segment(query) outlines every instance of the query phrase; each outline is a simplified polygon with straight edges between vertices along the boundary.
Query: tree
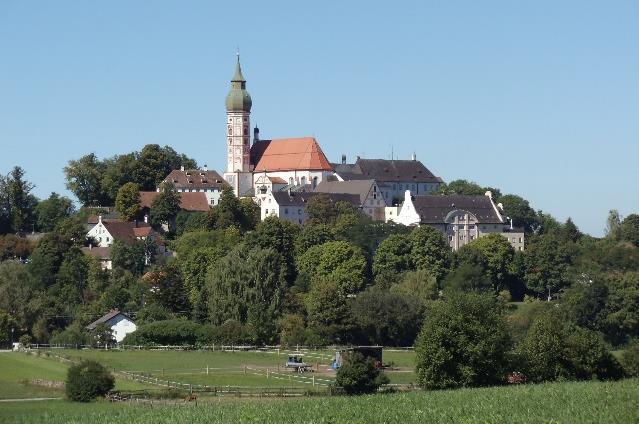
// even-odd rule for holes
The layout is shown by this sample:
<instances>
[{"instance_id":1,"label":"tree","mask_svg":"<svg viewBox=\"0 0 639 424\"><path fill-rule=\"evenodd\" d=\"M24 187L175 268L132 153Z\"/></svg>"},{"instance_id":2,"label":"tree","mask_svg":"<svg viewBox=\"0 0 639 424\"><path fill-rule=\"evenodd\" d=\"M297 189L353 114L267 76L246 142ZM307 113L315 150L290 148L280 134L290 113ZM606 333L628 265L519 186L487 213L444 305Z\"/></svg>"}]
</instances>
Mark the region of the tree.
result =
<instances>
[{"instance_id":1,"label":"tree","mask_svg":"<svg viewBox=\"0 0 639 424\"><path fill-rule=\"evenodd\" d=\"M571 373L573 377L578 380L590 380L596 378L600 380L615 380L621 378L623 371L620 364L610 352L600 333L579 327L575 327L570 330L570 335L566 341L569 360L571 364Z\"/></svg>"},{"instance_id":2,"label":"tree","mask_svg":"<svg viewBox=\"0 0 639 424\"><path fill-rule=\"evenodd\" d=\"M626 241L631 243L638 247L639 247L639 214L631 214L626 217L621 223L619 227L619 236L622 241Z\"/></svg>"},{"instance_id":3,"label":"tree","mask_svg":"<svg viewBox=\"0 0 639 424\"><path fill-rule=\"evenodd\" d=\"M305 344L307 336L306 326L303 317L298 314L285 314L279 319L278 324L280 340L281 345L289 347L293 347Z\"/></svg>"},{"instance_id":4,"label":"tree","mask_svg":"<svg viewBox=\"0 0 639 424\"><path fill-rule=\"evenodd\" d=\"M299 229L300 230L296 236L295 245L295 256L300 256L310 248L314 246L323 244L329 241L335 240L330 226L324 224L312 225L307 223Z\"/></svg>"},{"instance_id":5,"label":"tree","mask_svg":"<svg viewBox=\"0 0 639 424\"><path fill-rule=\"evenodd\" d=\"M639 272L627 272L617 275L613 275L608 278L608 295L606 300L605 315L605 324L607 332L612 341L619 344L626 342L628 338L639 337Z\"/></svg>"},{"instance_id":6,"label":"tree","mask_svg":"<svg viewBox=\"0 0 639 424\"><path fill-rule=\"evenodd\" d=\"M174 149L169 146L160 147L158 144L147 144L142 149L137 156L133 171L134 177L133 181L139 184L142 190L147 191L155 190L156 188L173 169L179 169L182 165L186 169L193 169L197 168L196 162L182 154L178 154Z\"/></svg>"},{"instance_id":7,"label":"tree","mask_svg":"<svg viewBox=\"0 0 639 424\"><path fill-rule=\"evenodd\" d=\"M308 317L309 339L310 342L318 345L324 345L332 343L345 344L352 336L353 322L353 318L345 296L340 288L338 283L329 279L325 279L312 286L310 291L305 298L305 303Z\"/></svg>"},{"instance_id":8,"label":"tree","mask_svg":"<svg viewBox=\"0 0 639 424\"><path fill-rule=\"evenodd\" d=\"M486 274L486 272L481 266L468 263L464 263L449 273L444 280L443 287L446 292L456 291L467 292L473 291L479 293L495 293L492 281L490 279Z\"/></svg>"},{"instance_id":9,"label":"tree","mask_svg":"<svg viewBox=\"0 0 639 424\"><path fill-rule=\"evenodd\" d=\"M13 343L14 333L19 329L15 320L9 315L0 311L0 346L5 348L11 346L12 341Z\"/></svg>"},{"instance_id":10,"label":"tree","mask_svg":"<svg viewBox=\"0 0 639 424\"><path fill-rule=\"evenodd\" d=\"M246 225L245 219L241 205L230 186L224 186L220 198L218 205L213 207L209 212L209 217L213 224L212 227L218 229L225 229L233 226L239 229L245 229Z\"/></svg>"},{"instance_id":11,"label":"tree","mask_svg":"<svg viewBox=\"0 0 639 424\"><path fill-rule=\"evenodd\" d=\"M397 280L403 272L410 270L412 266L410 259L411 247L410 236L402 234L392 234L383 240L375 252L373 267L373 272L377 282L387 281L392 282Z\"/></svg>"},{"instance_id":12,"label":"tree","mask_svg":"<svg viewBox=\"0 0 639 424\"><path fill-rule=\"evenodd\" d=\"M619 240L620 236L619 232L621 221L621 217L617 209L610 210L607 218L605 232L606 236L614 240Z\"/></svg>"},{"instance_id":13,"label":"tree","mask_svg":"<svg viewBox=\"0 0 639 424\"><path fill-rule=\"evenodd\" d=\"M103 162L101 162L93 152L76 160L71 160L64 170L66 182L66 187L75 194L78 199L85 205L98 205L108 203L108 198L104 195L101 184L101 178L106 168Z\"/></svg>"},{"instance_id":14,"label":"tree","mask_svg":"<svg viewBox=\"0 0 639 424\"><path fill-rule=\"evenodd\" d=\"M3 180L0 184L0 189L3 192L1 196L4 202L4 207L10 230L14 232L24 232L33 230L35 223L35 210L38 200L30 193L34 185L24 179L25 171L17 165Z\"/></svg>"},{"instance_id":15,"label":"tree","mask_svg":"<svg viewBox=\"0 0 639 424\"><path fill-rule=\"evenodd\" d=\"M247 236L246 240L249 245L256 246L264 249L269 248L273 249L281 255L287 266L287 273L286 277L287 281L292 282L294 278L295 269L294 258L294 245L296 237L300 230L300 226L273 216L266 218L256 226L254 231L250 232Z\"/></svg>"},{"instance_id":16,"label":"tree","mask_svg":"<svg viewBox=\"0 0 639 424\"><path fill-rule=\"evenodd\" d=\"M497 233L491 233L487 235L479 238L464 246L459 250L470 249L474 249L479 251L485 260L486 271L489 279L492 282L495 293L503 289L507 281L510 274L510 268L514 258L514 250L506 238Z\"/></svg>"},{"instance_id":17,"label":"tree","mask_svg":"<svg viewBox=\"0 0 639 424\"><path fill-rule=\"evenodd\" d=\"M27 330L31 328L41 314L41 306L39 293L36 290L36 285L25 266L12 261L0 262L0 311L6 312L16 320L20 328Z\"/></svg>"},{"instance_id":18,"label":"tree","mask_svg":"<svg viewBox=\"0 0 639 424\"><path fill-rule=\"evenodd\" d=\"M503 205L504 211L509 218L513 220L513 225L517 227L522 227L526 233L530 234L535 230L537 222L537 217L534 209L530 206L528 201L519 196L512 194L507 194L499 198L499 202Z\"/></svg>"},{"instance_id":19,"label":"tree","mask_svg":"<svg viewBox=\"0 0 639 424\"><path fill-rule=\"evenodd\" d=\"M184 288L182 276L177 266L170 264L155 271L148 272L143 276L142 280L150 286L149 293L149 298L151 302L157 303L167 310L174 313L183 313L190 310L188 294Z\"/></svg>"},{"instance_id":20,"label":"tree","mask_svg":"<svg viewBox=\"0 0 639 424\"><path fill-rule=\"evenodd\" d=\"M628 345L627 349L623 352L621 357L621 361L625 374L629 377L639 377L639 339L635 339Z\"/></svg>"},{"instance_id":21,"label":"tree","mask_svg":"<svg viewBox=\"0 0 639 424\"><path fill-rule=\"evenodd\" d=\"M111 256L113 268L120 268L128 271L137 276L141 275L143 273L146 262L147 254L144 242L139 240L130 245L119 240L115 240L111 247Z\"/></svg>"},{"instance_id":22,"label":"tree","mask_svg":"<svg viewBox=\"0 0 639 424\"><path fill-rule=\"evenodd\" d=\"M439 190L440 194L451 195L455 194L458 195L484 195L487 190L478 185L477 183L468 181L463 179L455 180L447 184L441 184Z\"/></svg>"},{"instance_id":23,"label":"tree","mask_svg":"<svg viewBox=\"0 0 639 424\"><path fill-rule=\"evenodd\" d=\"M367 358L358 352L346 352L343 356L343 362L336 374L336 385L343 388L348 395L356 395L368 393L375 393L380 386L389 382L388 378L375 363L373 358Z\"/></svg>"},{"instance_id":24,"label":"tree","mask_svg":"<svg viewBox=\"0 0 639 424\"><path fill-rule=\"evenodd\" d=\"M329 225L334 224L338 215L338 211L328 195L322 193L312 197L309 200L306 207L306 213L308 218L306 222L309 225L324 224Z\"/></svg>"},{"instance_id":25,"label":"tree","mask_svg":"<svg viewBox=\"0 0 639 424\"><path fill-rule=\"evenodd\" d=\"M416 271L410 271L404 274L402 280L390 288L391 292L413 297L420 302L425 307L429 302L439 298L439 290L436 277L429 270L418 270Z\"/></svg>"},{"instance_id":26,"label":"tree","mask_svg":"<svg viewBox=\"0 0 639 424\"><path fill-rule=\"evenodd\" d=\"M328 279L336 283L342 293L347 294L354 293L362 289L365 282L366 260L361 250L357 247L345 241L331 241L309 249L298 259L298 268L300 272L312 276L311 282L314 284L325 279Z\"/></svg>"},{"instance_id":27,"label":"tree","mask_svg":"<svg viewBox=\"0 0 639 424\"><path fill-rule=\"evenodd\" d=\"M71 200L66 197L61 196L54 192L52 192L48 199L43 200L36 206L35 213L37 217L37 227L40 231L47 232L51 232L59 223L73 214L75 209Z\"/></svg>"},{"instance_id":28,"label":"tree","mask_svg":"<svg viewBox=\"0 0 639 424\"><path fill-rule=\"evenodd\" d=\"M115 203L115 209L123 220L130 221L137 217L141 213L140 194L139 186L136 183L130 182L123 185L117 192Z\"/></svg>"},{"instance_id":29,"label":"tree","mask_svg":"<svg viewBox=\"0 0 639 424\"><path fill-rule=\"evenodd\" d=\"M563 226L562 231L564 237L567 241L576 242L581 238L583 234L579 230L570 217L568 218Z\"/></svg>"},{"instance_id":30,"label":"tree","mask_svg":"<svg viewBox=\"0 0 639 424\"><path fill-rule=\"evenodd\" d=\"M568 267L571 263L571 257L569 252L565 245L555 235L543 235L528 245L528 249L523 253L524 273L524 281L528 289L540 295L547 293L548 298L566 285L568 281L567 274Z\"/></svg>"},{"instance_id":31,"label":"tree","mask_svg":"<svg viewBox=\"0 0 639 424\"><path fill-rule=\"evenodd\" d=\"M519 356L523 359L525 372L529 380L536 382L553 381L561 377L570 378L570 361L567 353L566 344L569 334L559 314L554 311L549 311L538 316L533 322L526 336L517 348Z\"/></svg>"},{"instance_id":32,"label":"tree","mask_svg":"<svg viewBox=\"0 0 639 424\"><path fill-rule=\"evenodd\" d=\"M105 367L95 361L88 360L72 366L68 370L65 388L67 396L70 400L81 402L89 402L100 396L102 396L109 392L115 386L115 380Z\"/></svg>"},{"instance_id":33,"label":"tree","mask_svg":"<svg viewBox=\"0 0 639 424\"><path fill-rule=\"evenodd\" d=\"M434 228L426 225L415 228L410 234L411 251L410 258L416 269L425 269L431 271L439 281L445 274L449 266L451 257L450 248L443 234Z\"/></svg>"},{"instance_id":34,"label":"tree","mask_svg":"<svg viewBox=\"0 0 639 424\"><path fill-rule=\"evenodd\" d=\"M89 264L89 260L79 248L74 246L65 254L64 259L60 267L58 274L58 283L69 288L68 293L74 293L65 299L72 304L84 303L84 293L88 282Z\"/></svg>"},{"instance_id":35,"label":"tree","mask_svg":"<svg viewBox=\"0 0 639 424\"><path fill-rule=\"evenodd\" d=\"M492 297L469 293L457 293L450 296L444 301L433 303L427 314L421 331L415 344L416 358L416 368L418 383L423 387L429 389L445 389L449 388L486 386L501 383L507 369L507 357L511 344L510 336L506 325L503 308L499 302Z\"/></svg>"},{"instance_id":36,"label":"tree","mask_svg":"<svg viewBox=\"0 0 639 424\"><path fill-rule=\"evenodd\" d=\"M351 304L352 312L355 322L362 336L361 343L369 345L400 346L408 346L413 344L417 335L422 317L422 307L419 301L414 296L390 292L378 289L370 289L358 294Z\"/></svg>"},{"instance_id":37,"label":"tree","mask_svg":"<svg viewBox=\"0 0 639 424\"><path fill-rule=\"evenodd\" d=\"M172 183L163 183L160 188L160 193L152 202L150 214L150 221L155 227L159 227L163 224L167 224L170 229L174 226L173 223L180 210L180 205L181 199L179 194Z\"/></svg>"}]
</instances>

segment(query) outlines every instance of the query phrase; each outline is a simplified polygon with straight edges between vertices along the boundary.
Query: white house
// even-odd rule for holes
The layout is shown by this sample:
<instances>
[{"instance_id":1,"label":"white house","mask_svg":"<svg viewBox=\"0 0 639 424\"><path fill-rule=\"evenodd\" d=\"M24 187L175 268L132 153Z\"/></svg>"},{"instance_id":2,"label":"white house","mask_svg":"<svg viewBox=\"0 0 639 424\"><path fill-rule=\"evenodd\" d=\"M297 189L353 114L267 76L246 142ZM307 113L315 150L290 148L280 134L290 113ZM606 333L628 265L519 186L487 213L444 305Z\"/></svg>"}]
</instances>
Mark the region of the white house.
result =
<instances>
[{"instance_id":1,"label":"white house","mask_svg":"<svg viewBox=\"0 0 639 424\"><path fill-rule=\"evenodd\" d=\"M92 331L100 324L105 323L111 330L116 342L120 343L125 337L128 334L136 331L137 327L131 318L118 310L111 310L111 311L92 323L86 326L86 329Z\"/></svg>"},{"instance_id":2,"label":"white house","mask_svg":"<svg viewBox=\"0 0 639 424\"><path fill-rule=\"evenodd\" d=\"M513 229L504 215L500 204L494 204L491 192L486 192L486 196L456 195L431 195L411 196L410 190L406 190L404 201L398 214L395 208L387 208L386 214L387 220L409 226L418 225L429 225L444 233L452 250L456 251L463 246L478 238L491 233L498 233L507 239L514 249L520 251L524 250L524 231Z\"/></svg>"},{"instance_id":3,"label":"white house","mask_svg":"<svg viewBox=\"0 0 639 424\"><path fill-rule=\"evenodd\" d=\"M356 207L359 207L360 201L360 196L355 194L327 193L305 192L296 192L289 190L287 191L275 191L267 194L261 204L261 219L263 220L270 216L275 216L288 221L299 224L304 224L307 219L306 208L309 200L316 196L323 195L333 202L344 201L350 203Z\"/></svg>"},{"instance_id":4,"label":"white house","mask_svg":"<svg viewBox=\"0 0 639 424\"><path fill-rule=\"evenodd\" d=\"M317 192L332 194L351 194L358 195L360 199L359 207L363 213L371 217L371 219L379 221L384 221L384 212L385 208L390 202L387 203L380 187L375 180L369 179L361 180L339 181L324 181L318 184L314 191Z\"/></svg>"}]
</instances>

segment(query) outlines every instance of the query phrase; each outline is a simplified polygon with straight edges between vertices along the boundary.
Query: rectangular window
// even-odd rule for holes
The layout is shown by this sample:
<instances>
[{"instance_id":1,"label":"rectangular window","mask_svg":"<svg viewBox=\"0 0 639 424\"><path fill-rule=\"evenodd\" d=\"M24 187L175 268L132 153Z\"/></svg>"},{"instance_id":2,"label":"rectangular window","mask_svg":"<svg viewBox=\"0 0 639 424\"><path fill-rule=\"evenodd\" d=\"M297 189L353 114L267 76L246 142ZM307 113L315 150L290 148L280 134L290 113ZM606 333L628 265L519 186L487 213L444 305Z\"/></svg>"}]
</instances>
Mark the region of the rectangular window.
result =
<instances>
[{"instance_id":1,"label":"rectangular window","mask_svg":"<svg viewBox=\"0 0 639 424\"><path fill-rule=\"evenodd\" d=\"M287 214L288 214L288 208L285 208L284 213Z\"/></svg>"}]
</instances>

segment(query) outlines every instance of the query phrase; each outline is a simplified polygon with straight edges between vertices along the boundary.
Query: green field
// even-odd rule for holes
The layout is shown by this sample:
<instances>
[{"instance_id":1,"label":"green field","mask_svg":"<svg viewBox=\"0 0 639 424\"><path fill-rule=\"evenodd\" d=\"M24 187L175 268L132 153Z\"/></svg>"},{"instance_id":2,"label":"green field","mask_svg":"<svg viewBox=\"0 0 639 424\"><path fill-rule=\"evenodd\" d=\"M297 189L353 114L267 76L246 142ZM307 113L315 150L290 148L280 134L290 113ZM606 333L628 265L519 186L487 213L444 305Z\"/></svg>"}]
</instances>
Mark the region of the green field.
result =
<instances>
[{"instance_id":1,"label":"green field","mask_svg":"<svg viewBox=\"0 0 639 424\"><path fill-rule=\"evenodd\" d=\"M68 365L55 358L12 352L0 353L0 399L8 399L42 397L60 397L64 395L63 390L45 387L33 384L30 380L39 379L54 381L65 381ZM135 390L149 388L147 385L132 381L116 379L116 390Z\"/></svg>"},{"instance_id":2,"label":"green field","mask_svg":"<svg viewBox=\"0 0 639 424\"><path fill-rule=\"evenodd\" d=\"M328 369L333 351L312 351L304 354L304 361L315 367L319 367L319 372L305 374L301 377L283 368L288 355L286 351L268 353L248 352L192 351L145 351L128 350L124 351L112 350L107 351L91 350L56 350L51 352L76 361L82 359L94 359L113 370L143 373L158 379L190 384L203 384L213 386L290 387L308 387L313 374L318 379L334 380L334 372ZM400 368L401 372L388 371L391 383L406 384L415 382L414 365L414 352L406 352L384 351L384 362ZM266 368L268 368L271 378L266 379ZM210 373L205 372L208 366ZM244 372L245 365L249 369ZM318 380L319 384L327 384Z\"/></svg>"},{"instance_id":3,"label":"green field","mask_svg":"<svg viewBox=\"0 0 639 424\"><path fill-rule=\"evenodd\" d=\"M430 392L415 392L403 394L372 395L360 397L329 397L267 400L259 399L231 399L209 398L208 402L200 401L195 405L154 407L103 403L76 404L65 401L27 402L4 403L0 408L0 422L35 423L74 423L78 422L107 423L169 423L178 422L201 423L233 422L290 423L358 423L389 422L415 423L422 422L478 423L639 423L639 379L610 383L594 382L560 383Z\"/></svg>"}]
</instances>

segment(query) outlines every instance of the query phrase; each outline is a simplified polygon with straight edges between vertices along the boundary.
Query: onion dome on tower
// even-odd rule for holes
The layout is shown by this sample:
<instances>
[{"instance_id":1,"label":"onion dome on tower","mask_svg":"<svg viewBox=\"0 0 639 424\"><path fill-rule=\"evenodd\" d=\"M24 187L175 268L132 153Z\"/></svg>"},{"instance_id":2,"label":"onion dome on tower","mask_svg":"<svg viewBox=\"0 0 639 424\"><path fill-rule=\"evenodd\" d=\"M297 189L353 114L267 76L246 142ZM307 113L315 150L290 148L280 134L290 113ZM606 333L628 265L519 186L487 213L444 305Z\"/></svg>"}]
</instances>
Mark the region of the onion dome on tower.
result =
<instances>
[{"instance_id":1,"label":"onion dome on tower","mask_svg":"<svg viewBox=\"0 0 639 424\"><path fill-rule=\"evenodd\" d=\"M242 74L239 54L238 52L235 73L231 81L231 89L226 98L226 107L227 111L250 112L252 104L251 98L249 94L246 90L246 81Z\"/></svg>"}]
</instances>

